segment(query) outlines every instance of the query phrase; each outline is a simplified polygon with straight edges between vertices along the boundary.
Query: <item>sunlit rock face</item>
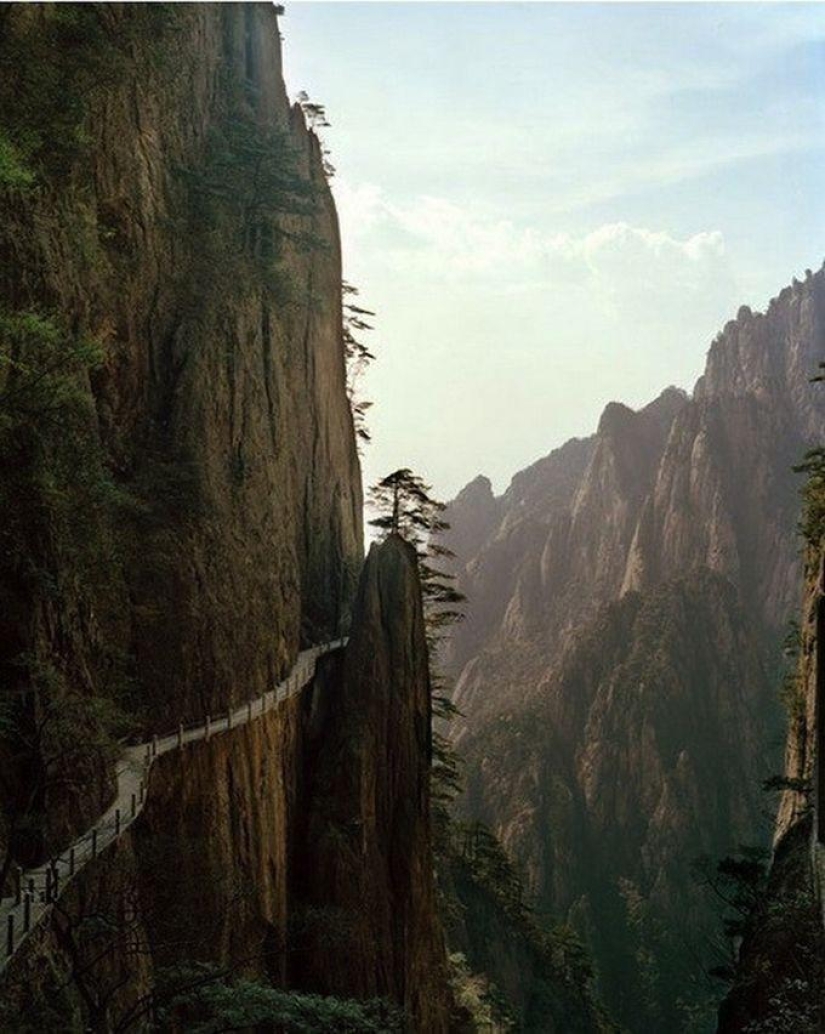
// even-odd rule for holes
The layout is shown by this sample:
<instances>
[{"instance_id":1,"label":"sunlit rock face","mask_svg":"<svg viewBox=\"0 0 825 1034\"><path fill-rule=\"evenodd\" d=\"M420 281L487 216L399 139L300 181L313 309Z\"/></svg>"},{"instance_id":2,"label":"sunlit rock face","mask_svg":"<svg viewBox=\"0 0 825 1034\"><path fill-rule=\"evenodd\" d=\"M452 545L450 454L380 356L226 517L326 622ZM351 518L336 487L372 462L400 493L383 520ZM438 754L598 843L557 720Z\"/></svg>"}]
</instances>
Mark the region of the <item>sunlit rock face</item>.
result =
<instances>
[{"instance_id":1,"label":"sunlit rock face","mask_svg":"<svg viewBox=\"0 0 825 1034\"><path fill-rule=\"evenodd\" d=\"M790 468L825 432L825 409L809 379L825 356L825 274L821 271L783 291L763 315L742 309L711 345L706 370L692 397L672 388L637 413L615 402L607 407L593 437L569 442L517 476L500 499L479 498L482 512L468 535L465 492L447 514L460 585L468 596L467 615L446 655L456 679L454 699L463 712L455 736L469 763L465 810L488 819L523 865L543 906L576 919L596 953L609 1003L632 1029L650 1029L650 1023L677 1023L675 988L692 980L688 959L710 927L710 913L689 880L690 861L701 851L720 855L738 843L759 840L760 775L777 770L781 729L772 681L784 625L795 613L800 572L797 526L800 481ZM686 944L659 944L652 931L657 922L672 935L683 928L686 910L697 917ZM644 937L631 916L633 899L652 910ZM654 979L640 969L640 949L658 958ZM491 529L477 546L485 521Z\"/></svg>"}]
</instances>

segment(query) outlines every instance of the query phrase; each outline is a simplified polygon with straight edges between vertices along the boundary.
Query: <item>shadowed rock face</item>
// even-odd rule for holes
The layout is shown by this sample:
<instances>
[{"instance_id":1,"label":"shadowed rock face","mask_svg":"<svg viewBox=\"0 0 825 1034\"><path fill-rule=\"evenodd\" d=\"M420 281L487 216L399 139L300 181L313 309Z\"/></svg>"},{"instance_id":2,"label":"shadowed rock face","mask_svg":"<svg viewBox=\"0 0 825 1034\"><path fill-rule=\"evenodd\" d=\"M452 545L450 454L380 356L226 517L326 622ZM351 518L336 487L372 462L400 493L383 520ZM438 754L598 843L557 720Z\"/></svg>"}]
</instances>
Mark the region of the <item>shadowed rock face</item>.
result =
<instances>
[{"instance_id":1,"label":"shadowed rock face","mask_svg":"<svg viewBox=\"0 0 825 1034\"><path fill-rule=\"evenodd\" d=\"M758 785L769 771L762 747L768 739L770 684L760 658L760 650L729 582L706 572L664 585L645 596L633 593L606 607L582 632L532 702L503 711L498 722L462 743L469 771L465 810L494 826L519 862L542 907L570 919L588 936L601 976L601 988L615 1013L640 1029L681 1029L676 1004L700 973L696 964L717 924L704 893L689 880L689 864L700 855L716 856L749 839L760 824ZM641 950L656 959L654 986L646 990L634 959ZM631 915L636 899L650 912L651 922L638 928ZM648 993L656 1003L650 1009L641 1004Z\"/></svg>"},{"instance_id":2,"label":"shadowed rock face","mask_svg":"<svg viewBox=\"0 0 825 1034\"><path fill-rule=\"evenodd\" d=\"M134 499L111 528L121 563L95 599L77 599L61 555L40 558L62 586L60 603L27 587L3 613L14 649L57 647L94 692L105 692L105 667L96 656L102 645L129 655L149 721L172 722L260 694L288 666L299 645L333 632L352 593L362 550L360 472L346 392L340 301L341 267L337 215L323 172L319 142L288 102L281 74L280 36L273 6L228 4L218 8L96 7L81 16L89 22L66 49L78 63L117 59L105 74L106 89L89 89L79 99L89 140L62 176L44 174L43 187L4 204L0 246L0 306L56 312L66 324L102 343L104 362L88 384L96 442L119 489ZM260 271L260 247L242 215L229 208L214 216L221 175L245 183L246 168L220 165L216 141L235 131L243 115L251 147L270 148L284 171L294 165L300 192L312 192L305 214L284 213L276 217L282 257L277 269ZM4 19L4 37L48 65L61 56L33 50L33 37L46 34L53 11L12 9Z\"/></svg>"},{"instance_id":3,"label":"shadowed rock face","mask_svg":"<svg viewBox=\"0 0 825 1034\"><path fill-rule=\"evenodd\" d=\"M68 28L77 60L117 57L102 89L85 96L89 141L66 174L4 207L0 243L0 305L13 310L49 308L103 345L104 364L84 386L90 407L89 439L121 489L134 501L105 531L118 546L110 580L91 589L66 574L60 551L29 559L48 566L63 594L0 575L0 665L27 649L58 658L79 691L106 696L110 688L102 648L127 654L148 728L161 731L263 693L290 667L299 646L334 634L349 611L363 554L360 473L345 383L338 228L318 141L286 99L275 8L262 4L95 7L76 13L87 33ZM67 909L119 916L122 903L114 872L136 902L141 964L130 969L130 945L122 938L111 945L112 975L121 983L108 1017L114 1024L173 966L188 962L216 963L230 972L347 997L381 995L403 1005L423 1031L445 1030L447 1009L444 950L435 914L429 822L430 708L427 654L415 555L402 541L392 540L373 550L362 579L347 659L330 658L314 685L266 716L155 765L145 810L117 846L83 872L65 898ZM307 203L275 218L282 247L278 268L260 273L260 228L210 195L226 142L242 121L253 155L270 154ZM3 998L24 1008L41 1006L57 980L65 990L57 1021L86 1015L57 926L46 924L4 979ZM13 44L48 71L62 55L49 46L55 13L42 7L4 12L1 46ZM91 818L100 810L102 790L82 802ZM80 224L92 234L83 252L72 235ZM100 949L93 936L80 946L87 957Z\"/></svg>"},{"instance_id":4,"label":"shadowed rock face","mask_svg":"<svg viewBox=\"0 0 825 1034\"><path fill-rule=\"evenodd\" d=\"M102 529L114 549L106 581L78 578L45 533L26 560L54 579L26 580L0 556L0 666L10 681L21 679L13 657L25 650L57 660L76 692L112 696L111 656L125 656L148 729L161 731L263 693L289 668L300 645L333 635L351 605L363 551L360 472L345 383L338 224L318 141L285 96L276 9L268 4L91 7L70 11L14 7L3 13L1 42L45 78L65 59L105 67L105 86L79 98L87 140L59 177L46 171L40 188L4 201L0 243L0 305L4 310L51 309L70 327L101 342L104 365L81 384L89 405L88 443L130 503ZM128 858L128 886L138 892L143 961L121 988L124 1002L135 1002L167 965L189 960L217 962L233 971L350 996L382 994L403 1004L429 1032L445 1025L444 955L434 911L428 811L429 683L416 565L410 549L393 540L374 552L365 572L345 671L331 662L322 683L258 721L157 763L143 816L115 850ZM222 167L225 145L243 122L251 154L268 153L305 201L301 212L278 212L274 233L283 245L277 269L260 270L262 231L213 189L221 174L248 184L244 169ZM44 970L66 975L69 960L47 926L3 985L7 1000L33 1001L53 986ZM320 945L294 962L290 939L302 922L302 901L317 901L344 915L344 938L329 955ZM66 901L118 914L106 857L83 873ZM106 790L81 786L77 816L60 806L48 818L54 843L99 813ZM64 1018L84 1011L69 980ZM113 946L112 959L130 973L124 944ZM48 41L70 34L65 52Z\"/></svg>"},{"instance_id":5,"label":"shadowed rock face","mask_svg":"<svg viewBox=\"0 0 825 1034\"><path fill-rule=\"evenodd\" d=\"M430 720L430 684L421 595L414 549L396 536L371 547L354 604L352 628L344 662L329 662L318 686L306 764L306 794L309 804L303 853L314 861L296 868L296 893L312 909L331 914L331 927L311 937L314 948L304 963L296 959L301 978L308 986L334 993L387 996L405 1006L421 1031L446 1031L448 1014L443 940L436 916L429 812ZM334 933L335 916L341 922L343 935L337 943Z\"/></svg>"},{"instance_id":6,"label":"shadowed rock face","mask_svg":"<svg viewBox=\"0 0 825 1034\"><path fill-rule=\"evenodd\" d=\"M822 779L821 764L822 734L821 701L816 701L823 685L822 662L822 573L825 554L822 543L812 543L807 550L799 648L786 745L785 773L791 783L782 795L774 835L774 846L767 882L747 925L735 965L733 983L719 1011L719 1034L734 1034L786 1029L814 1034L825 1026L825 936L822 892L825 855L822 845L825 801L816 780Z\"/></svg>"},{"instance_id":7,"label":"shadowed rock face","mask_svg":"<svg viewBox=\"0 0 825 1034\"><path fill-rule=\"evenodd\" d=\"M653 951L664 974L654 992L655 1010L646 1014L637 963L638 933L628 926L628 900L635 892L656 923L680 931L685 908L697 912L696 935L711 921L690 889L689 864L700 849L719 856L737 844L765 837L759 829L759 776L776 765L779 723L768 671L776 665L783 624L794 614L800 570L796 537L799 480L790 468L825 432L825 408L808 379L825 355L825 271L784 290L762 315L743 310L715 340L693 398L671 388L639 413L611 403L592 438L572 441L516 476L501 499L484 498L469 536L464 492L446 515L468 613L446 656L457 678L454 699L464 713L456 738L468 761L467 811L489 821L524 867L544 906L571 916L589 937L603 974L608 1003L633 1030L661 1021L670 995L672 1007L687 954L672 946ZM621 672L635 673L624 690L618 690ZM477 528L490 527L480 545Z\"/></svg>"},{"instance_id":8,"label":"shadowed rock face","mask_svg":"<svg viewBox=\"0 0 825 1034\"><path fill-rule=\"evenodd\" d=\"M31 529L23 557L0 550L0 671L8 687L27 688L19 656L44 658L75 694L122 698L148 729L165 729L263 693L290 666L299 646L333 634L349 605L363 551L360 472L346 389L341 322L341 269L337 215L323 172L319 142L287 99L281 75L280 34L273 6L228 4L219 7L170 5L69 8L11 6L3 13L2 60L38 83L70 65L102 70L66 101L81 114L80 145L57 171L45 165L36 190L3 194L0 227L0 311L44 311L75 333L100 343L103 364L80 382L90 413L84 450L100 458L100 473L114 483L121 502L112 510L76 508L98 552L79 569L48 521ZM276 268L263 268L257 231L213 184L228 176L235 190L249 181L242 154L221 166L221 149L243 121L245 147L265 151L305 201L302 211L273 214L281 252ZM99 812L108 786L103 774L47 816L45 840L55 846ZM46 138L71 136L65 127L50 128L55 100L43 112ZM7 99L3 125L13 122L15 98Z\"/></svg>"}]
</instances>

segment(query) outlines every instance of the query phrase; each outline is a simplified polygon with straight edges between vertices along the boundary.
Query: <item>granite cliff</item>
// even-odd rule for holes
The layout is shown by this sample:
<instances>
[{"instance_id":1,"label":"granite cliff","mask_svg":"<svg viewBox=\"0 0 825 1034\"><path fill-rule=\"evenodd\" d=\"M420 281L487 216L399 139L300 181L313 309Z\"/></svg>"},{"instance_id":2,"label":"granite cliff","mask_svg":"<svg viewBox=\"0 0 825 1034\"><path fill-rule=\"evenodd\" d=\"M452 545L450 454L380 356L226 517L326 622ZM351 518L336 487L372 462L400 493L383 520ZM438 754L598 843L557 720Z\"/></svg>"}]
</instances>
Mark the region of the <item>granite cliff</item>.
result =
<instances>
[{"instance_id":1,"label":"granite cliff","mask_svg":"<svg viewBox=\"0 0 825 1034\"><path fill-rule=\"evenodd\" d=\"M133 828L82 874L2 976L3 1029L176 1029L242 997L249 1024L282 988L337 996L331 1030L356 1022L357 999L380 998L370 1015L399 1008L416 1029L445 1030L449 1010L444 951L433 902L428 813L429 687L417 576L407 550L394 541L372 555L351 612L363 549L360 470L345 378L338 224L319 141L285 93L276 9L264 4L190 5L9 5L0 14L0 132L0 462L0 658L3 722L0 750L0 833L6 894L16 865L30 866L60 850L107 805L120 740L166 730L261 695L289 670L300 648L352 628L347 658L331 657L311 688L254 723L161 758L153 769L146 808Z\"/></svg>"},{"instance_id":2,"label":"granite cliff","mask_svg":"<svg viewBox=\"0 0 825 1034\"><path fill-rule=\"evenodd\" d=\"M459 583L468 597L467 616L445 658L456 678L454 700L464 713L455 738L469 765L465 813L489 822L521 867L544 908L571 919L593 947L607 1004L632 1030L681 1029L695 1012L712 1015L700 959L716 920L689 876L691 862L700 852L715 856L762 837L759 780L777 771L781 726L774 682L784 625L794 614L800 568L796 530L799 481L790 468L825 431L822 405L808 379L825 355L825 271L783 290L762 315L743 308L711 344L706 369L692 396L671 388L638 412L612 402L592 437L569 442L515 477L504 495L495 499L488 481L479 478L460 494L447 512Z\"/></svg>"},{"instance_id":3,"label":"granite cliff","mask_svg":"<svg viewBox=\"0 0 825 1034\"><path fill-rule=\"evenodd\" d=\"M719 1011L719 1034L784 1030L815 1034L825 1027L825 913L823 909L823 878L825 874L825 846L823 842L823 775L821 762L823 741L821 713L825 691L823 668L823 636L825 632L825 605L823 601L823 550L820 523L825 494L821 476L812 479L807 490L805 530L809 533L804 576L804 593L796 656L785 683L789 719L784 775L771 859L766 874L756 884L743 925L741 944L731 969L731 987ZM819 527L809 519L811 508L819 512Z\"/></svg>"}]
</instances>

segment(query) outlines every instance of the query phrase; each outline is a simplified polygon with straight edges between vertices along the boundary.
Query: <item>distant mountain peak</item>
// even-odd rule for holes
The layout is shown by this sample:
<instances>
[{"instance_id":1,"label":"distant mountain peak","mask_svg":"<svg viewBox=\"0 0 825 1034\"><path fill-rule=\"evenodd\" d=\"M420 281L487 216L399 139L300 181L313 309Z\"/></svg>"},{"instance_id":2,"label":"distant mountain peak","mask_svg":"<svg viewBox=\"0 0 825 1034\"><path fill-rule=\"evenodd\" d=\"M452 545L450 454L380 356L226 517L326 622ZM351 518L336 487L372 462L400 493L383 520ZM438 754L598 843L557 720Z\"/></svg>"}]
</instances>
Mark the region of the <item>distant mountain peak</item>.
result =
<instances>
[{"instance_id":1,"label":"distant mountain peak","mask_svg":"<svg viewBox=\"0 0 825 1034\"><path fill-rule=\"evenodd\" d=\"M490 479L485 475L479 474L462 488L456 497L455 503L483 503L488 500L494 500L494 495Z\"/></svg>"}]
</instances>

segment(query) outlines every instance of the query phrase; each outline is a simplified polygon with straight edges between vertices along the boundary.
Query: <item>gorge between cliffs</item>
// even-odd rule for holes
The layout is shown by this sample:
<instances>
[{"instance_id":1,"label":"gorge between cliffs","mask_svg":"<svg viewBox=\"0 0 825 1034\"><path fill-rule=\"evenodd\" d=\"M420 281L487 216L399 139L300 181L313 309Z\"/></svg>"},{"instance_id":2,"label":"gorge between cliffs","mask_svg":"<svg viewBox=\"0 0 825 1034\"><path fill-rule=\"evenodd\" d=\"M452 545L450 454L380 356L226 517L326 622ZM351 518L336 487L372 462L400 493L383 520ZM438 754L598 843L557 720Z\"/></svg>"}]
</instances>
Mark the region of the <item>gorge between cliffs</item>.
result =
<instances>
[{"instance_id":1,"label":"gorge between cliffs","mask_svg":"<svg viewBox=\"0 0 825 1034\"><path fill-rule=\"evenodd\" d=\"M692 391L667 385L645 405L609 401L591 434L571 438L513 475L502 493L481 473L446 501L406 462L365 487L382 421L373 428L363 387L371 361L391 363L369 336L381 322L346 279L348 239L377 230L394 284L417 275L427 234L458 270L533 261L534 235L509 246L510 221L482 229L459 225L458 206L425 197L420 210L333 176L325 107L285 82L281 7L267 4L0 4L0 1030L9 1034L250 1031L396 1034L815 1034L825 1029L824 859L820 640L825 628L825 267L786 277L762 312L743 304L717 331ZM561 233L538 249L550 272L585 255L594 286L598 248L617 239L696 263L718 247L714 235L694 234L687 244L614 224L580 244ZM403 395L454 374L411 367ZM438 273L460 330L463 286ZM429 300L418 295L400 307L415 327ZM377 409L404 411L405 398L377 392ZM455 9L431 4L446 39ZM520 293L501 290L516 329ZM502 397L497 419L514 421L516 403ZM501 464L478 447L473 468ZM425 455L424 415L411 433ZM375 4L376 33L391 5Z\"/></svg>"}]
</instances>

